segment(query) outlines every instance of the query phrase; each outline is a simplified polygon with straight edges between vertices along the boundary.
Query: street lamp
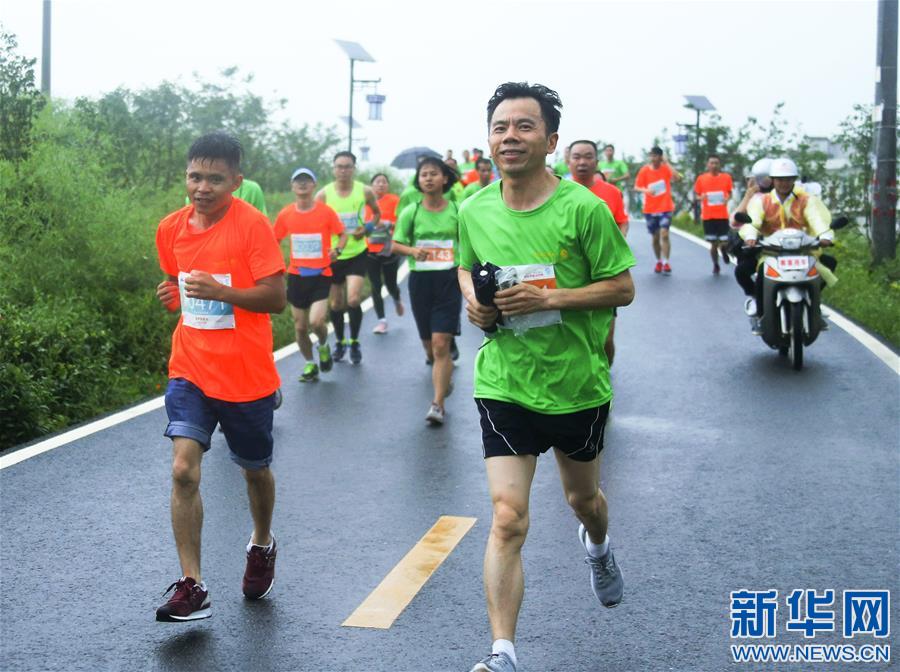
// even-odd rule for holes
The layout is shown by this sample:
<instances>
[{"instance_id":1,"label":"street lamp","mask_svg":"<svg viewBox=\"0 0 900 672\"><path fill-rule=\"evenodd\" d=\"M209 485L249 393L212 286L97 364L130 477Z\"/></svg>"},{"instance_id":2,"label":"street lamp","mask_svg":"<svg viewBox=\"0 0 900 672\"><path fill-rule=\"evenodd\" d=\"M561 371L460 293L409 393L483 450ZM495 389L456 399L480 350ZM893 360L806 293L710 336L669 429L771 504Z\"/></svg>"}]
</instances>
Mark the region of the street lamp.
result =
<instances>
[{"instance_id":1,"label":"street lamp","mask_svg":"<svg viewBox=\"0 0 900 672\"><path fill-rule=\"evenodd\" d=\"M334 40L347 55L350 60L350 84L349 101L348 128L348 151L352 152L353 128L353 96L356 84L369 85L373 85L381 82L380 78L376 80L363 80L355 79L354 74L354 65L356 61L369 62L375 62L375 60L359 43L340 40ZM380 105L383 100L382 96L382 100L378 102L378 117L380 120Z\"/></svg>"},{"instance_id":2,"label":"street lamp","mask_svg":"<svg viewBox=\"0 0 900 672\"><path fill-rule=\"evenodd\" d=\"M695 169L696 176L700 174L701 164L702 159L700 155L700 129L701 113L707 111L712 111L716 109L712 103L704 96L692 95L683 95L687 102L685 107L696 111L695 138L696 146ZM694 200L694 218L696 222L700 222L700 204L699 200ZM684 126L689 126L685 123Z\"/></svg>"}]
</instances>

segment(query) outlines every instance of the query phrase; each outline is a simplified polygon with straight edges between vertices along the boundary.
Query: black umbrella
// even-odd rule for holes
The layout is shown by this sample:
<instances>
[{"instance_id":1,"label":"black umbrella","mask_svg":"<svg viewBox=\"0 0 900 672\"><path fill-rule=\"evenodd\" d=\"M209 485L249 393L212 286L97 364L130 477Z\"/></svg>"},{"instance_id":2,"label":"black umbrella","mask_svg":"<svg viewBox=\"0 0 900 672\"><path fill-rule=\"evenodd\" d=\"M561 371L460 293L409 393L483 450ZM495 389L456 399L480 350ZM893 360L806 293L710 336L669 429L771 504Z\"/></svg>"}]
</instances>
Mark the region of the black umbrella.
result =
<instances>
[{"instance_id":1,"label":"black umbrella","mask_svg":"<svg viewBox=\"0 0 900 672\"><path fill-rule=\"evenodd\" d=\"M400 169L413 169L417 167L418 158L424 156L433 157L438 159L442 159L441 154L427 147L414 147L403 150L391 161L391 166Z\"/></svg>"}]
</instances>

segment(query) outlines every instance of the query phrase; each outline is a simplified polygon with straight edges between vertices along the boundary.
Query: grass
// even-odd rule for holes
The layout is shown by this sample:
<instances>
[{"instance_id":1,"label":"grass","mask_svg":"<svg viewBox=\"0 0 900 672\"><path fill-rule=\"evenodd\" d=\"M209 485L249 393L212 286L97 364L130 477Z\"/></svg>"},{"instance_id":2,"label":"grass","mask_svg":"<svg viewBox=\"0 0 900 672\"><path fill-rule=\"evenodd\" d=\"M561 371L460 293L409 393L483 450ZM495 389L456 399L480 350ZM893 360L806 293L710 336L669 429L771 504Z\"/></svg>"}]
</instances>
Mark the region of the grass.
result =
<instances>
[{"instance_id":1,"label":"grass","mask_svg":"<svg viewBox=\"0 0 900 672\"><path fill-rule=\"evenodd\" d=\"M839 232L831 252L838 260L837 274L840 280L835 286L827 289L824 298L825 302L865 328L890 346L896 351L900 349L900 260L896 259L873 267L867 238L860 231L844 229ZM702 237L704 232L688 213L681 213L674 218L674 224L683 231Z\"/></svg>"}]
</instances>

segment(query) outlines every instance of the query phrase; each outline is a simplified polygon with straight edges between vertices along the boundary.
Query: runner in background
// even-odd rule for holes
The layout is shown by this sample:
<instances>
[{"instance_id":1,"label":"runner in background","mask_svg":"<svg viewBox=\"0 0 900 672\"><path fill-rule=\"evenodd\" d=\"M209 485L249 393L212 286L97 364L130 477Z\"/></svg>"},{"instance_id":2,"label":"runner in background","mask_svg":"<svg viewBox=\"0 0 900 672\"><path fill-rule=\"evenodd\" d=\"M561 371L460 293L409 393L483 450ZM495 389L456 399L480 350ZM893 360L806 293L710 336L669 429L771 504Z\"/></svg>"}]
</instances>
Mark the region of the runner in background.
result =
<instances>
[{"instance_id":1,"label":"runner in background","mask_svg":"<svg viewBox=\"0 0 900 672\"><path fill-rule=\"evenodd\" d=\"M463 184L460 180L460 173L456 160L451 158L451 159L445 162L445 164L455 175L456 179L447 195L448 199L457 203L461 203L464 198L464 188Z\"/></svg>"},{"instance_id":2,"label":"runner in background","mask_svg":"<svg viewBox=\"0 0 900 672\"><path fill-rule=\"evenodd\" d=\"M461 171L461 182L462 186L466 186L479 180L479 177L477 169L477 162L483 158L484 153L482 149L478 148L473 148L473 158L471 167Z\"/></svg>"},{"instance_id":3,"label":"runner in background","mask_svg":"<svg viewBox=\"0 0 900 672\"><path fill-rule=\"evenodd\" d=\"M372 332L376 334L386 334L388 330L382 294L382 286L386 287L393 300L396 314L401 317L405 311L397 281L400 257L393 253L391 238L396 220L397 207L400 199L397 195L389 192L390 185L387 176L383 173L377 173L371 180L370 184L375 195L381 212L379 227L372 225L373 213L367 204L365 212L366 229L368 233L367 244L368 248L367 263L373 303L378 321Z\"/></svg>"},{"instance_id":4,"label":"runner in background","mask_svg":"<svg viewBox=\"0 0 900 672\"><path fill-rule=\"evenodd\" d=\"M235 137L224 133L211 133L198 138L188 150L186 184L191 204L165 217L157 227L156 244L160 266L166 277L157 287L157 297L169 310L182 312L173 334L165 402L169 422L164 434L173 441L171 519L182 575L170 587L174 594L156 610L157 621L184 622L211 616L210 594L201 574L201 538L203 507L200 491L201 463L217 423L221 424L232 460L243 469L254 528L246 549L247 562L241 588L245 596L254 600L267 596L274 582L276 543L270 529L275 495L274 478L269 467L272 460L274 395L280 383L272 354L273 339L269 313L282 311L285 305L284 262L268 219L256 208L231 195L241 184L242 147Z\"/></svg>"},{"instance_id":5,"label":"runner in background","mask_svg":"<svg viewBox=\"0 0 900 672\"><path fill-rule=\"evenodd\" d=\"M630 175L629 169L626 162L614 158L615 149L612 144L607 144L603 149L603 158L598 163L598 169L604 176L606 181L620 189L623 190Z\"/></svg>"},{"instance_id":6,"label":"runner in background","mask_svg":"<svg viewBox=\"0 0 900 672\"><path fill-rule=\"evenodd\" d=\"M360 305L364 281L367 271L367 248L363 218L366 204L372 209L372 226L377 228L381 214L372 188L354 179L356 167L356 157L351 152L341 151L335 155L333 163L334 181L322 189L315 197L336 211L348 235L346 248L339 247L337 236L333 237L332 244L337 248L338 258L332 265L333 281L330 296L332 323L334 327L336 340L333 356L334 361L342 361L349 348L351 361L354 365L360 363L362 359L359 337L363 315ZM350 324L350 338L345 340L344 311L349 312Z\"/></svg>"},{"instance_id":7,"label":"runner in background","mask_svg":"<svg viewBox=\"0 0 900 672\"><path fill-rule=\"evenodd\" d=\"M309 382L317 380L320 372L330 372L333 362L328 342L327 309L332 277L331 264L338 254L331 244L332 236L338 236L338 247L345 247L347 235L336 213L328 206L314 199L317 178L309 168L298 168L291 176L291 188L296 198L295 202L284 207L276 218L274 230L277 241L289 239L290 261L288 266L287 295L294 321L296 340L306 363L299 382ZM314 362L310 330L317 336L319 363Z\"/></svg>"},{"instance_id":8,"label":"runner in background","mask_svg":"<svg viewBox=\"0 0 900 672\"><path fill-rule=\"evenodd\" d=\"M452 392L452 376L451 343L454 336L460 334L460 318L462 299L457 278L459 236L457 206L445 197L456 180L456 174L444 163L437 159L428 157L419 164L416 174L416 186L423 194L423 202L407 206L399 215L394 240L395 251L410 256L409 292L412 310L427 359L433 361L432 376L434 396L425 419L430 425L443 425L445 417L444 399Z\"/></svg>"},{"instance_id":9,"label":"runner in background","mask_svg":"<svg viewBox=\"0 0 900 672\"><path fill-rule=\"evenodd\" d=\"M462 152L463 161L460 167L461 174L464 176L475 167L475 161L471 157L470 153L468 149L464 149Z\"/></svg>"},{"instance_id":10,"label":"runner in background","mask_svg":"<svg viewBox=\"0 0 900 672\"><path fill-rule=\"evenodd\" d=\"M553 166L554 171L557 176L562 178L567 176L568 172L569 157L569 147L567 146L564 150L564 155L562 160L555 163Z\"/></svg>"},{"instance_id":11,"label":"runner in background","mask_svg":"<svg viewBox=\"0 0 900 672\"><path fill-rule=\"evenodd\" d=\"M648 231L652 237L652 248L656 258L655 273L671 274L670 256L671 250L669 231L674 210L671 187L672 180L682 180L681 174L670 166L659 146L653 146L650 151L648 163L640 169L635 180L634 188L643 194L643 209Z\"/></svg>"},{"instance_id":12,"label":"runner in background","mask_svg":"<svg viewBox=\"0 0 900 672\"><path fill-rule=\"evenodd\" d=\"M629 219L625 210L622 192L617 188L605 181L603 173L598 173L597 144L590 140L577 140L569 145L569 171L572 180L584 186L606 203L623 236L627 235L629 227ZM614 364L615 348L614 337L617 308L613 308L613 315L610 322L609 331L604 343L604 350L610 367Z\"/></svg>"},{"instance_id":13,"label":"runner in background","mask_svg":"<svg viewBox=\"0 0 900 672\"><path fill-rule=\"evenodd\" d=\"M721 171L721 160L718 155L712 154L708 158L706 172L698 176L694 185L694 192L701 201L701 215L705 240L710 243L710 254L713 265L713 274L717 275L721 272L718 260L720 254L724 264L730 263L727 251L730 227L727 203L733 192L732 176Z\"/></svg>"},{"instance_id":14,"label":"runner in background","mask_svg":"<svg viewBox=\"0 0 900 672\"><path fill-rule=\"evenodd\" d=\"M493 172L493 165L490 159L484 158L480 158L476 164L476 168L478 176L478 180L467 185L464 190L462 200L464 201L491 183L494 177Z\"/></svg>"}]
</instances>

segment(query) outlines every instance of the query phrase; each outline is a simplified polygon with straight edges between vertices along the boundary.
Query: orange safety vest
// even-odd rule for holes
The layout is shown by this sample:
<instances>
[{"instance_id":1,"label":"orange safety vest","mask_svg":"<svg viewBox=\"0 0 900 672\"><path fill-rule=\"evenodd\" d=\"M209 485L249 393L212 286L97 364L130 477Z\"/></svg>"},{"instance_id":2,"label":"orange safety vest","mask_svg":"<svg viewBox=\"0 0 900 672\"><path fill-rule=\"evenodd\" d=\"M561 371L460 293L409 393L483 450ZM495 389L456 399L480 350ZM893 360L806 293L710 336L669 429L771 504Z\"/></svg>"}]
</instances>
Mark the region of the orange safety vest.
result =
<instances>
[{"instance_id":1,"label":"orange safety vest","mask_svg":"<svg viewBox=\"0 0 900 672\"><path fill-rule=\"evenodd\" d=\"M777 230L788 228L807 230L808 224L804 213L809 200L809 194L793 192L793 198L787 210L778 199L774 191L764 196L763 207L763 220L760 227L760 232L763 236L767 236Z\"/></svg>"}]
</instances>

